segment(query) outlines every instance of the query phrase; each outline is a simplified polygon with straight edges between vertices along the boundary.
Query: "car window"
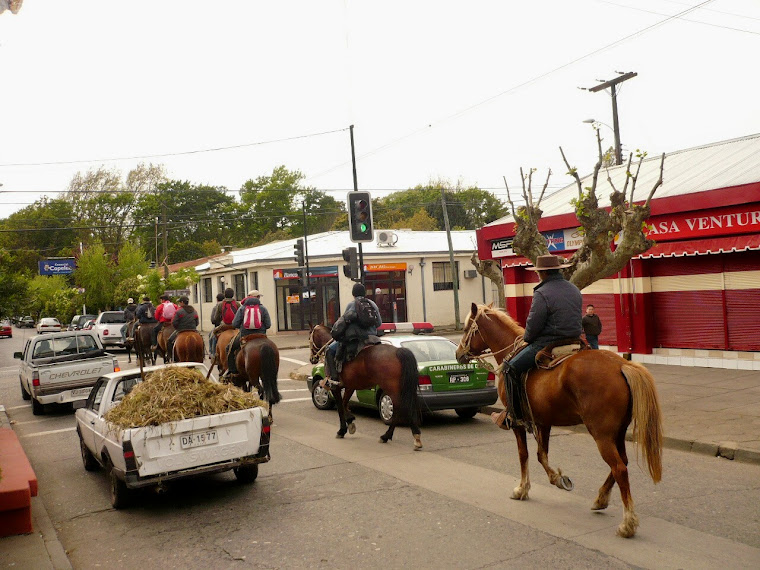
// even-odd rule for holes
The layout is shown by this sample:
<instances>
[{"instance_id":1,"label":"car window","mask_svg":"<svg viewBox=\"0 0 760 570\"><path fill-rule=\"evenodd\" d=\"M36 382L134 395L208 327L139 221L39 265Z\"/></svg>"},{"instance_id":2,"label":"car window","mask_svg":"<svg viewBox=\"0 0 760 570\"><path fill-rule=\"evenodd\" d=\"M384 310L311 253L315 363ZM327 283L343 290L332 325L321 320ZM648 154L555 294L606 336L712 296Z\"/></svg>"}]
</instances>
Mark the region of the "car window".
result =
<instances>
[{"instance_id":1,"label":"car window","mask_svg":"<svg viewBox=\"0 0 760 570\"><path fill-rule=\"evenodd\" d=\"M79 352L82 353L91 351L99 349L93 336L87 335L81 335L77 337L77 339Z\"/></svg>"},{"instance_id":2,"label":"car window","mask_svg":"<svg viewBox=\"0 0 760 570\"><path fill-rule=\"evenodd\" d=\"M53 340L53 349L56 356L65 355L74 355L78 353L76 337L72 336L60 337Z\"/></svg>"},{"instance_id":3,"label":"car window","mask_svg":"<svg viewBox=\"0 0 760 570\"><path fill-rule=\"evenodd\" d=\"M35 345L33 354L33 358L48 358L54 356L53 349L50 340L45 340L40 342Z\"/></svg>"},{"instance_id":4,"label":"car window","mask_svg":"<svg viewBox=\"0 0 760 570\"><path fill-rule=\"evenodd\" d=\"M86 408L94 410L99 407L107 382L106 378L100 378L91 392L86 405Z\"/></svg>"},{"instance_id":5,"label":"car window","mask_svg":"<svg viewBox=\"0 0 760 570\"><path fill-rule=\"evenodd\" d=\"M100 324L121 324L126 322L123 312L114 312L112 313L104 313L101 315Z\"/></svg>"},{"instance_id":6,"label":"car window","mask_svg":"<svg viewBox=\"0 0 760 570\"><path fill-rule=\"evenodd\" d=\"M120 402L124 396L131 392L135 385L139 384L140 376L132 378L125 378L119 381L115 387L113 396L112 401L116 403Z\"/></svg>"},{"instance_id":7,"label":"car window","mask_svg":"<svg viewBox=\"0 0 760 570\"><path fill-rule=\"evenodd\" d=\"M456 360L456 345L447 340L435 339L421 339L419 340L414 340L401 343L403 347L412 351L418 361L435 361Z\"/></svg>"}]
</instances>

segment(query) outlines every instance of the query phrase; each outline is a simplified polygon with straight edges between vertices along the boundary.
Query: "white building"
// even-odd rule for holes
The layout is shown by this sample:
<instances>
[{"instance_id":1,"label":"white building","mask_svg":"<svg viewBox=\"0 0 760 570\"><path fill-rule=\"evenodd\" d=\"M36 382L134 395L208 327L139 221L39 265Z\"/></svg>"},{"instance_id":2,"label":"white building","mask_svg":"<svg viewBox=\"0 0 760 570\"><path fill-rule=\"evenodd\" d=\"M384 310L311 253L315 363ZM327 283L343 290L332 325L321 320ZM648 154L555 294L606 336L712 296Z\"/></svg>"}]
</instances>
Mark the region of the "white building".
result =
<instances>
[{"instance_id":1,"label":"white building","mask_svg":"<svg viewBox=\"0 0 760 570\"><path fill-rule=\"evenodd\" d=\"M270 334L284 331L309 329L309 324L332 324L352 299L351 290L354 282L344 274L343 249L358 246L350 241L348 231L323 233L309 236L306 243L309 265L309 290L302 289L299 283L294 251L296 238L229 252L215 257L195 267L201 278L193 287L191 301L200 314L203 329L210 330L210 314L216 302L216 295L228 287L233 287L237 299L243 298L250 289L258 289L273 321ZM361 244L367 296L378 302L384 322L430 322L436 327L453 325L455 321L455 304L447 234L441 231L377 230L375 242ZM491 282L478 275L469 259L477 247L475 231L451 231L452 246L459 282L459 322L463 322L472 302L491 302L495 297Z\"/></svg>"}]
</instances>

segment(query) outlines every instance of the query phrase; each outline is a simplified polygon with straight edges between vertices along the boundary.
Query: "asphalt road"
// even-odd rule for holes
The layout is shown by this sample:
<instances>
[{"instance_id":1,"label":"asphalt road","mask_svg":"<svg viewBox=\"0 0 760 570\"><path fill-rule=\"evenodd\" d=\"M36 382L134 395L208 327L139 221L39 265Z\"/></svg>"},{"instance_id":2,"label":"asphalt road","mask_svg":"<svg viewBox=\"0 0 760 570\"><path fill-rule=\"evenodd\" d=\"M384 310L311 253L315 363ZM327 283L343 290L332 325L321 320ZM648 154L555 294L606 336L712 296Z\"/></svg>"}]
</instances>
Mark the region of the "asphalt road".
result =
<instances>
[{"instance_id":1,"label":"asphalt road","mask_svg":"<svg viewBox=\"0 0 760 570\"><path fill-rule=\"evenodd\" d=\"M631 486L641 526L634 540L619 539L614 532L622 517L619 493L613 489L611 506L601 513L589 509L608 471L589 435L556 429L551 444L550 462L572 478L576 489L569 493L550 486L535 456L535 443L531 443L531 500L519 503L508 498L520 475L513 434L496 429L485 415L463 421L450 411L426 416L422 431L424 450L414 453L409 429L399 427L391 444L377 443L385 427L373 413L357 410L357 434L336 440L337 413L314 409L304 383L288 379L289 371L307 360L306 350L286 350L281 353L280 387L285 400L274 408L271 462L260 466L259 477L253 485L240 485L230 473L177 482L163 495L141 490L134 507L120 512L111 508L103 472L86 473L82 467L72 410L63 408L33 417L29 404L21 400L12 350L21 350L20 334L11 340L0 340L0 401L6 408L37 473L42 501L75 568L116 567L202 567L330 568L635 567L658 568L760 568L760 468L755 465L665 449L663 481L656 486L636 464L634 450L629 447Z\"/></svg>"}]
</instances>

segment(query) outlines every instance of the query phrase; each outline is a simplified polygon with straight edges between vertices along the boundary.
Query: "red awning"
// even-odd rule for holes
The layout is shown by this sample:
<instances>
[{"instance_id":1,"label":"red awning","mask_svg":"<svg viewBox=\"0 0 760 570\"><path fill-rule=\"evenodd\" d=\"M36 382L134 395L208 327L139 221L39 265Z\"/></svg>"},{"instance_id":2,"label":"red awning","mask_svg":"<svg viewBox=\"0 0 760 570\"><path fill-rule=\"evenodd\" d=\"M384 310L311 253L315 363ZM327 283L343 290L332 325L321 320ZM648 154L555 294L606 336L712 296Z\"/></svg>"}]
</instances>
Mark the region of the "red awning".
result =
<instances>
[{"instance_id":1,"label":"red awning","mask_svg":"<svg viewBox=\"0 0 760 570\"><path fill-rule=\"evenodd\" d=\"M635 258L651 258L674 257L702 255L737 252L753 250L760 250L760 234L745 235L683 241L658 243L647 251L641 254Z\"/></svg>"}]
</instances>

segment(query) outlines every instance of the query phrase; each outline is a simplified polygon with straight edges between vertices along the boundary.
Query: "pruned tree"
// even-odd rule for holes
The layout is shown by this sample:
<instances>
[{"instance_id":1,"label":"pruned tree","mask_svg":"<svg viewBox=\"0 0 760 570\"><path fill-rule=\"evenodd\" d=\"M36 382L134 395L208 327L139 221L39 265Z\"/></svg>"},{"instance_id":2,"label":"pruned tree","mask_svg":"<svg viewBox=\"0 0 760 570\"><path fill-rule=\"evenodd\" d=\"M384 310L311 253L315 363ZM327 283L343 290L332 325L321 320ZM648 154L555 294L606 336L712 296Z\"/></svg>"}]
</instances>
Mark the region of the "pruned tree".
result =
<instances>
[{"instance_id":1,"label":"pruned tree","mask_svg":"<svg viewBox=\"0 0 760 570\"><path fill-rule=\"evenodd\" d=\"M612 189L609 207L600 207L597 192L599 174L604 162L600 135L597 129L598 160L591 176L591 185L584 187L575 167L571 167L561 147L560 151L569 174L575 179L578 191L578 196L571 201L583 233L583 243L570 259L571 266L564 270L564 275L581 290L594 282L619 272L632 257L648 250L655 243L646 237L644 232L650 213L650 202L656 191L663 184L664 152L661 158L659 169L659 176L642 204L634 203L634 195L638 178L646 153L637 151L636 155L637 163L633 165L634 153L629 154L626 170L625 185L621 188L616 188L607 170L607 179ZM507 196L515 226L514 251L534 262L538 256L549 253L545 238L539 233L538 224L543 213L540 207L551 174L550 170L537 200L534 200L532 186L533 168L526 176L521 168L523 205L515 207L507 184ZM616 235L620 239L613 247Z\"/></svg>"},{"instance_id":2,"label":"pruned tree","mask_svg":"<svg viewBox=\"0 0 760 570\"><path fill-rule=\"evenodd\" d=\"M499 262L493 259L480 260L476 251L474 251L470 260L472 264L476 269L478 273L492 281L496 286L498 290L497 301L499 307L504 309L505 294L503 274Z\"/></svg>"}]
</instances>

